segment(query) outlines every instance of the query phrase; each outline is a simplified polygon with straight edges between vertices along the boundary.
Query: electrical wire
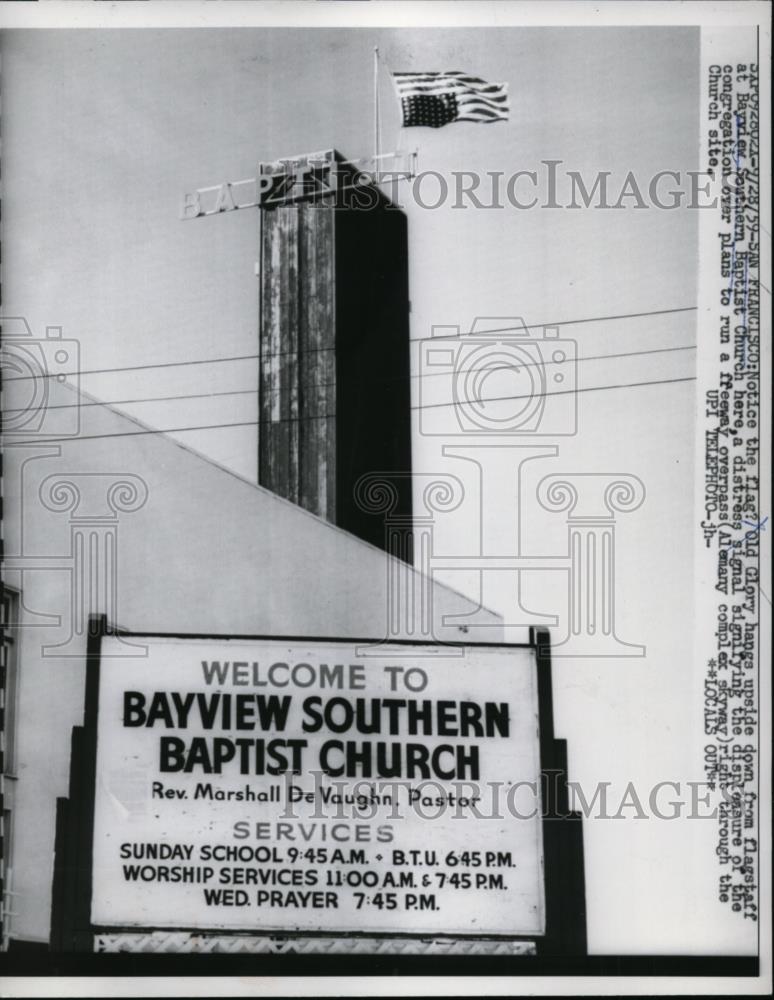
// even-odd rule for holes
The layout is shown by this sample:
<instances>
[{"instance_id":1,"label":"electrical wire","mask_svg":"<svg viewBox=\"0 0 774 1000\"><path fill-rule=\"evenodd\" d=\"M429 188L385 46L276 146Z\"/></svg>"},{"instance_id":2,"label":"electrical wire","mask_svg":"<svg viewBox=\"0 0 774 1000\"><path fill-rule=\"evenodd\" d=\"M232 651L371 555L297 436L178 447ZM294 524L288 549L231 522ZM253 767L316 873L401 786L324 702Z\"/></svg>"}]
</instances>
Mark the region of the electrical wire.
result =
<instances>
[{"instance_id":1,"label":"electrical wire","mask_svg":"<svg viewBox=\"0 0 774 1000\"><path fill-rule=\"evenodd\" d=\"M52 405L46 410L78 409L96 406L110 406L182 400L205 399L219 397L258 394L258 388L244 390L228 390L178 395L139 397L123 399ZM694 350L696 345L688 345L679 347L652 349L582 357L576 359L578 363L594 360L601 360ZM427 372L398 376L390 376L377 380L362 380L360 384L369 384L406 379L410 380L422 378L448 377L449 372ZM336 382L313 383L301 383L299 387L305 389L323 388L336 386ZM488 374L510 370L512 366L504 365L487 370ZM521 367L539 367L543 365L542 361L522 363ZM23 412L28 408L9 408L2 411L7 414Z\"/></svg>"},{"instance_id":2,"label":"electrical wire","mask_svg":"<svg viewBox=\"0 0 774 1000\"><path fill-rule=\"evenodd\" d=\"M220 358L185 360L181 361L153 363L106 368L98 368L72 372L57 372L66 377L134 371L213 364L287 356L300 353L304 354L323 353L333 351L333 347L311 349L299 352L299 350L272 353L240 355ZM608 316L604 316L562 321L519 327L506 327L497 329L482 331L482 335L555 326L566 326L587 323L646 317L651 316L697 311L697 307L678 308ZM36 379L37 375L10 376L3 381L9 382ZM431 342L436 338L409 338L409 343ZM9 343L25 345L24 338L12 338ZM458 336L468 336L467 332Z\"/></svg>"},{"instance_id":3,"label":"electrical wire","mask_svg":"<svg viewBox=\"0 0 774 1000\"><path fill-rule=\"evenodd\" d=\"M136 431L114 432L103 434L61 437L50 437L40 434L40 440L45 443L62 443L136 436L179 433L238 427L267 426L313 420L334 419L336 414L323 414L304 417L291 417L268 421L246 421L217 424L156 429L144 428ZM564 390L548 394L542 393L523 396L506 396L474 401L477 403L509 401L606 390L660 385L696 381L696 376L666 379ZM465 405L465 402L451 402L409 407L413 411L424 410Z\"/></svg>"}]
</instances>

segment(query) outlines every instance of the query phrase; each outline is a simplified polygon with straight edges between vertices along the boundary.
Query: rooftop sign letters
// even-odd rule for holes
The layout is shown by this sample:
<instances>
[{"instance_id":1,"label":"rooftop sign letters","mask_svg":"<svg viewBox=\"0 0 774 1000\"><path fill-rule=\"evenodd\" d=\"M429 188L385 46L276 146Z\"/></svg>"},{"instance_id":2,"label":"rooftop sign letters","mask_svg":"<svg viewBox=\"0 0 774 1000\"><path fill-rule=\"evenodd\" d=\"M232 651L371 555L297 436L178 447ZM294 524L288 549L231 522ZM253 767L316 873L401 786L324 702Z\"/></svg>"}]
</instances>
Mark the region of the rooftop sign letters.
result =
<instances>
[{"instance_id":1,"label":"rooftop sign letters","mask_svg":"<svg viewBox=\"0 0 774 1000\"><path fill-rule=\"evenodd\" d=\"M259 164L258 176L235 181L227 181L183 193L179 217L186 220L250 208L269 208L275 205L301 201L313 201L345 191L363 191L375 182L387 185L391 190L400 181L415 176L417 153L400 151L346 161L332 149ZM367 199L359 207L374 207Z\"/></svg>"}]
</instances>

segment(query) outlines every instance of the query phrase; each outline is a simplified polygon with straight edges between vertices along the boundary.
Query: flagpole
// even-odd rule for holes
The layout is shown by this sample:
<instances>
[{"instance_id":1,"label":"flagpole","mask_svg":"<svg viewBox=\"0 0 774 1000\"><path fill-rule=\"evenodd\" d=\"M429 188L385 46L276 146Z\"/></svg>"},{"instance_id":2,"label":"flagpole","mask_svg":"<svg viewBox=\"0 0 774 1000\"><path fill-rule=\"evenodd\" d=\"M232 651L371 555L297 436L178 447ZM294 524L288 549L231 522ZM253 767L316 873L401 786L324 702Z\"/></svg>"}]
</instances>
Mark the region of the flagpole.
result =
<instances>
[{"instance_id":1,"label":"flagpole","mask_svg":"<svg viewBox=\"0 0 774 1000\"><path fill-rule=\"evenodd\" d=\"M374 47L374 146L377 172L379 164L378 158L381 152L380 121L379 90L379 51L378 47Z\"/></svg>"}]
</instances>

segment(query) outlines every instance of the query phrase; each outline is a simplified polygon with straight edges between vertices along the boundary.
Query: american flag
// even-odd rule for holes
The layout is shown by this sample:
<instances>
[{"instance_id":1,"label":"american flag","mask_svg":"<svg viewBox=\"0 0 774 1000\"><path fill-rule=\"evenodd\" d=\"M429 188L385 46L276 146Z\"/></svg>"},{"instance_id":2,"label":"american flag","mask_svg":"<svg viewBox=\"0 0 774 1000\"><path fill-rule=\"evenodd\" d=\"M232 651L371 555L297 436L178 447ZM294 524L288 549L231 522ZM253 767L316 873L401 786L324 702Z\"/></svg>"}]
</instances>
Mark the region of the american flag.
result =
<instances>
[{"instance_id":1,"label":"american flag","mask_svg":"<svg viewBox=\"0 0 774 1000\"><path fill-rule=\"evenodd\" d=\"M509 110L507 84L499 83L490 83L480 78L456 71L418 73L392 73L402 107L403 127L422 126L437 128L453 122L466 121L487 123L508 120Z\"/></svg>"}]
</instances>

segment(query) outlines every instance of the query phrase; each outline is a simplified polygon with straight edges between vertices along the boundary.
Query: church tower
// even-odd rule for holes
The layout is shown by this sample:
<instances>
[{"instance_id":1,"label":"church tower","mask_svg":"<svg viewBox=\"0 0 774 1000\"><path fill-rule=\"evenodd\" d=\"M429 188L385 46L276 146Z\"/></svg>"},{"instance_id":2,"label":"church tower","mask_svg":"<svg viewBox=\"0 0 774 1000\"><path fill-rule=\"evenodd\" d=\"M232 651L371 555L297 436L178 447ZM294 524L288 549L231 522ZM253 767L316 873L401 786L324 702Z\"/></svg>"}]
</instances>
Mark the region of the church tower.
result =
<instances>
[{"instance_id":1,"label":"church tower","mask_svg":"<svg viewBox=\"0 0 774 1000\"><path fill-rule=\"evenodd\" d=\"M259 184L261 217L260 264L259 484L381 548L386 544L381 520L361 510L355 500L355 485L365 473L410 473L411 449L407 219L402 211L333 149L260 165ZM411 517L411 488L408 476L395 477L399 514Z\"/></svg>"}]
</instances>

